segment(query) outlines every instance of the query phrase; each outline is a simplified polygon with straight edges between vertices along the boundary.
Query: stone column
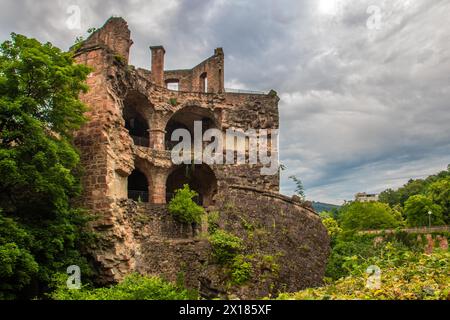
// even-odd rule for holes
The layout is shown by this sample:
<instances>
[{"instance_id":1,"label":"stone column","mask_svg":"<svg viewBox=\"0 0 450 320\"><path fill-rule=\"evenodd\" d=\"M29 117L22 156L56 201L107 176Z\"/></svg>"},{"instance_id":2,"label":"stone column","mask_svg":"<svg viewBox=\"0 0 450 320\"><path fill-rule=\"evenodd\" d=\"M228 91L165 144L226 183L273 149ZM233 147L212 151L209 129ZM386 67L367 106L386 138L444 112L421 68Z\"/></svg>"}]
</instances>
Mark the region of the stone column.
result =
<instances>
[{"instance_id":1,"label":"stone column","mask_svg":"<svg viewBox=\"0 0 450 320\"><path fill-rule=\"evenodd\" d=\"M166 131L165 130L157 129L151 129L149 130L150 134L150 148L155 149L153 150L163 151L165 148L165 135Z\"/></svg>"},{"instance_id":2,"label":"stone column","mask_svg":"<svg viewBox=\"0 0 450 320\"><path fill-rule=\"evenodd\" d=\"M155 204L165 204L166 202L166 174L159 170L157 171L156 171L152 180L152 197L151 202Z\"/></svg>"},{"instance_id":3,"label":"stone column","mask_svg":"<svg viewBox=\"0 0 450 320\"><path fill-rule=\"evenodd\" d=\"M165 51L164 47L160 46L154 46L150 47L152 55L152 62L151 67L152 81L157 85L162 87L165 86L164 77L164 59Z\"/></svg>"}]
</instances>

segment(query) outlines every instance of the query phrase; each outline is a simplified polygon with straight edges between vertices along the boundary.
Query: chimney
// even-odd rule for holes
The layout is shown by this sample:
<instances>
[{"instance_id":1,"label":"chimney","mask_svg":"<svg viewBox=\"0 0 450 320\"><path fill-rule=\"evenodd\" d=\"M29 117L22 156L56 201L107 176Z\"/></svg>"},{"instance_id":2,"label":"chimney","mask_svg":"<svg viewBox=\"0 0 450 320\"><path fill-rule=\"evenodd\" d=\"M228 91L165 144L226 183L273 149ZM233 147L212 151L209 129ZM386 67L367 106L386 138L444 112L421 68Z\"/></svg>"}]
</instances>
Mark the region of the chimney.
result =
<instances>
[{"instance_id":1,"label":"chimney","mask_svg":"<svg viewBox=\"0 0 450 320\"><path fill-rule=\"evenodd\" d=\"M152 80L156 85L161 86L165 86L164 77L164 62L165 50L163 46L153 46L151 47L150 47L152 55L152 62L151 66Z\"/></svg>"}]
</instances>

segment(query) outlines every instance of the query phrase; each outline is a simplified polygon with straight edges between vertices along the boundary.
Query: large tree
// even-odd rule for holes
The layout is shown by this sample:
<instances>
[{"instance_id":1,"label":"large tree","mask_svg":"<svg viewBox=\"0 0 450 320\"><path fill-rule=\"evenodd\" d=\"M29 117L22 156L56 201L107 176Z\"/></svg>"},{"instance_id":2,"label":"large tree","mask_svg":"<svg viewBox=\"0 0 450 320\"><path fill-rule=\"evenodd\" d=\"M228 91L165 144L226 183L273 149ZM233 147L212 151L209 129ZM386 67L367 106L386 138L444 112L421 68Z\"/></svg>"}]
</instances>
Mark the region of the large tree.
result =
<instances>
[{"instance_id":1,"label":"large tree","mask_svg":"<svg viewBox=\"0 0 450 320\"><path fill-rule=\"evenodd\" d=\"M444 223L442 215L442 208L438 204L434 203L432 199L424 195L416 195L412 196L406 201L404 209L407 219L408 225L413 227L428 226L431 222L431 225L443 225ZM431 212L431 215L428 213Z\"/></svg>"},{"instance_id":2,"label":"large tree","mask_svg":"<svg viewBox=\"0 0 450 320\"><path fill-rule=\"evenodd\" d=\"M442 215L445 223L450 224L450 177L445 177L431 184L428 189L428 195L431 200L442 208Z\"/></svg>"},{"instance_id":3,"label":"large tree","mask_svg":"<svg viewBox=\"0 0 450 320\"><path fill-rule=\"evenodd\" d=\"M359 202L353 202L353 203L343 206L340 213L340 217L341 227L345 230L359 230L382 229L386 229L396 227L402 224L401 216L386 204L378 202L369 202L365 203Z\"/></svg>"},{"instance_id":4,"label":"large tree","mask_svg":"<svg viewBox=\"0 0 450 320\"><path fill-rule=\"evenodd\" d=\"M79 94L88 90L85 81L90 71L86 66L75 64L70 53L63 52L49 43L45 44L18 34L12 34L11 39L1 44L0 49L0 256L0 298L12 298L24 295L26 289L33 285L33 294L43 289L56 271L64 271L67 266L77 264L84 268L87 262L80 256L77 247L83 236L82 226L86 218L80 209L74 208L70 200L79 196L81 189L78 171L79 156L72 143L72 133L84 123L85 106L78 99Z\"/></svg>"}]
</instances>

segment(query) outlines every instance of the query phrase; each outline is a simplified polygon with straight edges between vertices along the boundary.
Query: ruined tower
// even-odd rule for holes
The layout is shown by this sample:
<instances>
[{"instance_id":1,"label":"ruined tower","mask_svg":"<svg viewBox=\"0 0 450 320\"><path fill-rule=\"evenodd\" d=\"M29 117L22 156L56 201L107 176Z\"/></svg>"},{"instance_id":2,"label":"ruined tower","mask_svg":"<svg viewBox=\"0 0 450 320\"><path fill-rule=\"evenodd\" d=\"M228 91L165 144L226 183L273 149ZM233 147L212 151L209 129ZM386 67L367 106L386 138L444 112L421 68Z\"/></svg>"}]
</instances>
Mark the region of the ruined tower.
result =
<instances>
[{"instance_id":1,"label":"ruined tower","mask_svg":"<svg viewBox=\"0 0 450 320\"><path fill-rule=\"evenodd\" d=\"M323 275L328 252L328 236L318 217L310 208L279 193L279 174L261 176L261 166L249 163L226 165L215 164L175 165L170 156L174 145L170 138L174 130L181 128L193 133L195 121L202 121L202 130L217 129L224 133L228 129L279 129L278 99L274 91L266 94L258 93L227 92L224 87L224 51L217 48L212 56L191 69L165 70L165 49L161 46L150 46L151 65L148 70L135 68L128 63L132 42L127 24L122 18L111 18L78 48L75 56L76 62L89 65L93 70L88 79L89 92L81 97L90 109L87 113L89 121L76 135L76 144L80 151L84 168L84 188L83 205L99 217L91 226L101 235L99 242L89 250L99 268L101 282L116 282L131 272L160 275L174 281L181 272L185 275L186 285L199 289L202 294L209 297L234 292L242 297L256 297L265 295L282 287L289 292L320 283ZM168 212L166 204L183 184L189 184L199 195L196 200L210 212L219 212L218 225L242 238L246 244L245 252L255 257L259 255L276 257L279 270L274 274L268 275L270 268L257 263L255 258L254 279L247 290L226 288L222 267L212 261L209 243L202 234L207 232L206 224L199 226L184 225L174 220Z\"/></svg>"}]
</instances>

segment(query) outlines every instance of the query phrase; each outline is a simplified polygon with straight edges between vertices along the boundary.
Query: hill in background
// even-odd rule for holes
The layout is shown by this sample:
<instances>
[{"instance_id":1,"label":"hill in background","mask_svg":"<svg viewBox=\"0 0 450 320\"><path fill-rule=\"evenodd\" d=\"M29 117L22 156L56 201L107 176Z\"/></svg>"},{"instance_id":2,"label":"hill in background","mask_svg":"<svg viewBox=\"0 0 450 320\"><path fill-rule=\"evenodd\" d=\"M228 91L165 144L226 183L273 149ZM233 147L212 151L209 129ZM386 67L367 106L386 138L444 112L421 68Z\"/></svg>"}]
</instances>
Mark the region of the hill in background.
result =
<instances>
[{"instance_id":1,"label":"hill in background","mask_svg":"<svg viewBox=\"0 0 450 320\"><path fill-rule=\"evenodd\" d=\"M338 209L342 206L331 204L318 202L314 202L313 200L312 205L313 207L316 212L319 213L325 211L330 211L333 209Z\"/></svg>"}]
</instances>

